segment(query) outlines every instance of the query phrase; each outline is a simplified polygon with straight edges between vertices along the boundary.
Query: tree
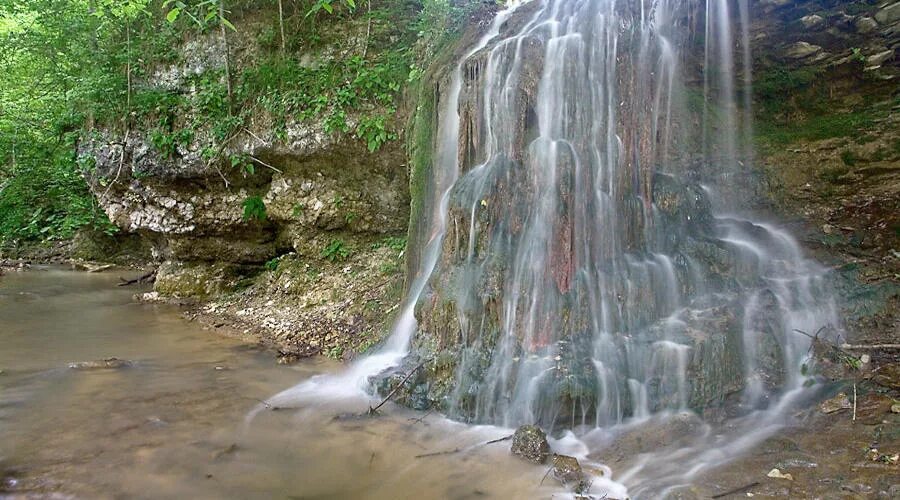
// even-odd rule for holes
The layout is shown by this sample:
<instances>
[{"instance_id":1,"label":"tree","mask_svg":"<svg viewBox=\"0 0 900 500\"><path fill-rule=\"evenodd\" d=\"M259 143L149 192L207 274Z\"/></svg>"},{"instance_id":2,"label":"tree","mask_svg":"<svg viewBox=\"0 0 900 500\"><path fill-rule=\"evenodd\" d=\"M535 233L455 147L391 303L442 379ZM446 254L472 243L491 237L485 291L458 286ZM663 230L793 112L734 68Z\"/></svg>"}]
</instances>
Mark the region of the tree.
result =
<instances>
[{"instance_id":1,"label":"tree","mask_svg":"<svg viewBox=\"0 0 900 500\"><path fill-rule=\"evenodd\" d=\"M174 23L182 13L186 15L196 23L198 27L202 29L208 27L213 23L218 24L224 52L224 67L229 109L229 114L233 109L233 101L232 78L230 67L230 55L226 28L236 31L235 26L226 18L225 0L204 0L195 5L191 6L180 0L164 0L163 7L170 8L166 16L168 21Z\"/></svg>"}]
</instances>

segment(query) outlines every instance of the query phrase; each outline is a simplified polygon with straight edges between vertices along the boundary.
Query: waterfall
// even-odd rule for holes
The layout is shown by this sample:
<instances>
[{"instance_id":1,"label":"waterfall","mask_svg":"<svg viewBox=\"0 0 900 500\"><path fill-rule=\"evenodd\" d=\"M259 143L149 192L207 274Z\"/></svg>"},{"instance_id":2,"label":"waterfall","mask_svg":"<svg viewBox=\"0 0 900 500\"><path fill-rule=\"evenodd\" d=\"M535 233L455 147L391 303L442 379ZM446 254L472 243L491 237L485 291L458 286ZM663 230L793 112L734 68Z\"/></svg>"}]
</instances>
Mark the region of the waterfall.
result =
<instances>
[{"instance_id":1,"label":"waterfall","mask_svg":"<svg viewBox=\"0 0 900 500\"><path fill-rule=\"evenodd\" d=\"M411 355L440 364L450 377L423 382L430 399L454 418L509 427L534 422L550 429L575 429L588 444L607 430L673 413L731 406L742 416L744 435L728 443L708 441L689 458L680 454L648 476L647 462L634 464L620 479L637 485L632 492L657 493L736 453L776 428L782 410L803 390L809 339L798 332L836 331L840 322L821 267L804 256L798 244L783 228L746 214L727 195L734 172L746 172L751 162L749 8L747 0L739 0L737 10L726 0L538 0L511 3L453 70L442 89L428 200L422 241L414 242L421 257L392 336L381 350L357 362L340 376L315 378L269 400L280 407L308 396L362 395L370 378ZM735 48L741 46L742 85L737 85ZM690 77L702 66L702 80Z\"/></svg>"}]
</instances>

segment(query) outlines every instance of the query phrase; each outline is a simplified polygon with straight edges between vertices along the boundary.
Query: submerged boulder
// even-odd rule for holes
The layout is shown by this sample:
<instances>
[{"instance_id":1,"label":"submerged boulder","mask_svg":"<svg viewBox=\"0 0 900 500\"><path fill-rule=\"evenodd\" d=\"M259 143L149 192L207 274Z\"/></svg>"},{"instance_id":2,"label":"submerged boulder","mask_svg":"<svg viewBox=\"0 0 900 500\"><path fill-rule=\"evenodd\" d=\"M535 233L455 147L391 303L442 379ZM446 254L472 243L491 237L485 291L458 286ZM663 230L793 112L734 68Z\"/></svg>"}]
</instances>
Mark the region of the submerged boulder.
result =
<instances>
[{"instance_id":1,"label":"submerged boulder","mask_svg":"<svg viewBox=\"0 0 900 500\"><path fill-rule=\"evenodd\" d=\"M545 463L550 453L550 447L545 434L539 427L532 425L523 425L516 430L513 436L511 448L511 453L532 462L539 464Z\"/></svg>"},{"instance_id":2,"label":"submerged boulder","mask_svg":"<svg viewBox=\"0 0 900 500\"><path fill-rule=\"evenodd\" d=\"M117 369L129 367L133 364L131 361L119 359L114 357L99 360L70 363L68 367L74 370L89 370L112 369Z\"/></svg>"}]
</instances>

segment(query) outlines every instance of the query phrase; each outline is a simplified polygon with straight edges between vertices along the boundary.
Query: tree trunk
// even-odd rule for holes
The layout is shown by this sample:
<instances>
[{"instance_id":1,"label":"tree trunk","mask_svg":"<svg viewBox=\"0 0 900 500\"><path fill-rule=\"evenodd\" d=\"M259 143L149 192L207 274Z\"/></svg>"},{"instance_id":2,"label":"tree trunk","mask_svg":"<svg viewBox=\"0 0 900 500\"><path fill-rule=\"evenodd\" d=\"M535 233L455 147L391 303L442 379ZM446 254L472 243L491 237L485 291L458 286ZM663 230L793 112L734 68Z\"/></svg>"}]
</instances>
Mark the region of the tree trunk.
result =
<instances>
[{"instance_id":1,"label":"tree trunk","mask_svg":"<svg viewBox=\"0 0 900 500\"><path fill-rule=\"evenodd\" d=\"M283 10L282 0L278 0L279 18L279 23L281 42L281 49L282 55L284 55L286 47L285 33L284 29Z\"/></svg>"},{"instance_id":2,"label":"tree trunk","mask_svg":"<svg viewBox=\"0 0 900 500\"><path fill-rule=\"evenodd\" d=\"M228 103L228 110L230 116L233 108L233 101L229 51L227 35L225 23L225 17L224 0L219 0L218 6L219 12L219 16L220 32L224 49L224 64L226 84Z\"/></svg>"},{"instance_id":3,"label":"tree trunk","mask_svg":"<svg viewBox=\"0 0 900 500\"><path fill-rule=\"evenodd\" d=\"M131 118L127 115L131 112L132 77L131 66L130 24L126 19L126 82L127 86L126 101L126 120Z\"/></svg>"}]
</instances>

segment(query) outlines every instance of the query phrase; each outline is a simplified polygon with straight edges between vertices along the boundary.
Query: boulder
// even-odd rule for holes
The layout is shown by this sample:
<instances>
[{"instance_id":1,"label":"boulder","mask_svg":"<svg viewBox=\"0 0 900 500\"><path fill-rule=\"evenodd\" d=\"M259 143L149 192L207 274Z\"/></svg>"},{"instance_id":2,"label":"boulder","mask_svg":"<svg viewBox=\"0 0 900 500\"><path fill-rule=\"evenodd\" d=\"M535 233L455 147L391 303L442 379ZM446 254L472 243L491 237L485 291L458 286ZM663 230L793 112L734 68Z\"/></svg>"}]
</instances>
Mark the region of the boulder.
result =
<instances>
[{"instance_id":1,"label":"boulder","mask_svg":"<svg viewBox=\"0 0 900 500\"><path fill-rule=\"evenodd\" d=\"M854 26L857 32L861 34L867 34L872 32L878 28L878 24L872 17L861 16L854 21Z\"/></svg>"},{"instance_id":2,"label":"boulder","mask_svg":"<svg viewBox=\"0 0 900 500\"><path fill-rule=\"evenodd\" d=\"M784 54L785 57L793 59L803 59L818 54L822 51L822 46L814 45L804 41L799 41L786 47Z\"/></svg>"},{"instance_id":3,"label":"boulder","mask_svg":"<svg viewBox=\"0 0 900 500\"><path fill-rule=\"evenodd\" d=\"M824 18L820 16L815 14L811 14L801 18L800 21L805 28L811 28L819 26L823 24Z\"/></svg>"},{"instance_id":4,"label":"boulder","mask_svg":"<svg viewBox=\"0 0 900 500\"><path fill-rule=\"evenodd\" d=\"M875 14L875 20L882 24L890 24L896 21L900 20L900 2L895 2L892 4L884 7Z\"/></svg>"},{"instance_id":5,"label":"boulder","mask_svg":"<svg viewBox=\"0 0 900 500\"><path fill-rule=\"evenodd\" d=\"M859 398L856 407L856 420L861 423L869 425L873 425L881 423L886 414L890 412L893 401L890 397L876 393L870 393Z\"/></svg>"},{"instance_id":6,"label":"boulder","mask_svg":"<svg viewBox=\"0 0 900 500\"><path fill-rule=\"evenodd\" d=\"M889 49L871 55L866 58L866 67L874 67L882 65L885 62L893 58L894 54L894 49Z\"/></svg>"},{"instance_id":7,"label":"boulder","mask_svg":"<svg viewBox=\"0 0 900 500\"><path fill-rule=\"evenodd\" d=\"M533 425L522 425L514 432L511 448L511 453L521 457L526 460L539 464L545 463L550 453L550 447L545 432L538 427Z\"/></svg>"},{"instance_id":8,"label":"boulder","mask_svg":"<svg viewBox=\"0 0 900 500\"><path fill-rule=\"evenodd\" d=\"M822 413L828 414L835 413L835 412L852 408L852 404L848 396L842 392L831 398L820 403L819 408Z\"/></svg>"},{"instance_id":9,"label":"boulder","mask_svg":"<svg viewBox=\"0 0 900 500\"><path fill-rule=\"evenodd\" d=\"M897 390L900 390L900 364L896 363L884 365L878 368L873 377L874 382L884 387Z\"/></svg>"},{"instance_id":10,"label":"boulder","mask_svg":"<svg viewBox=\"0 0 900 500\"><path fill-rule=\"evenodd\" d=\"M584 492L587 485L584 478L584 473L576 457L554 454L552 460L552 468L553 476L566 487L578 493Z\"/></svg>"}]
</instances>

